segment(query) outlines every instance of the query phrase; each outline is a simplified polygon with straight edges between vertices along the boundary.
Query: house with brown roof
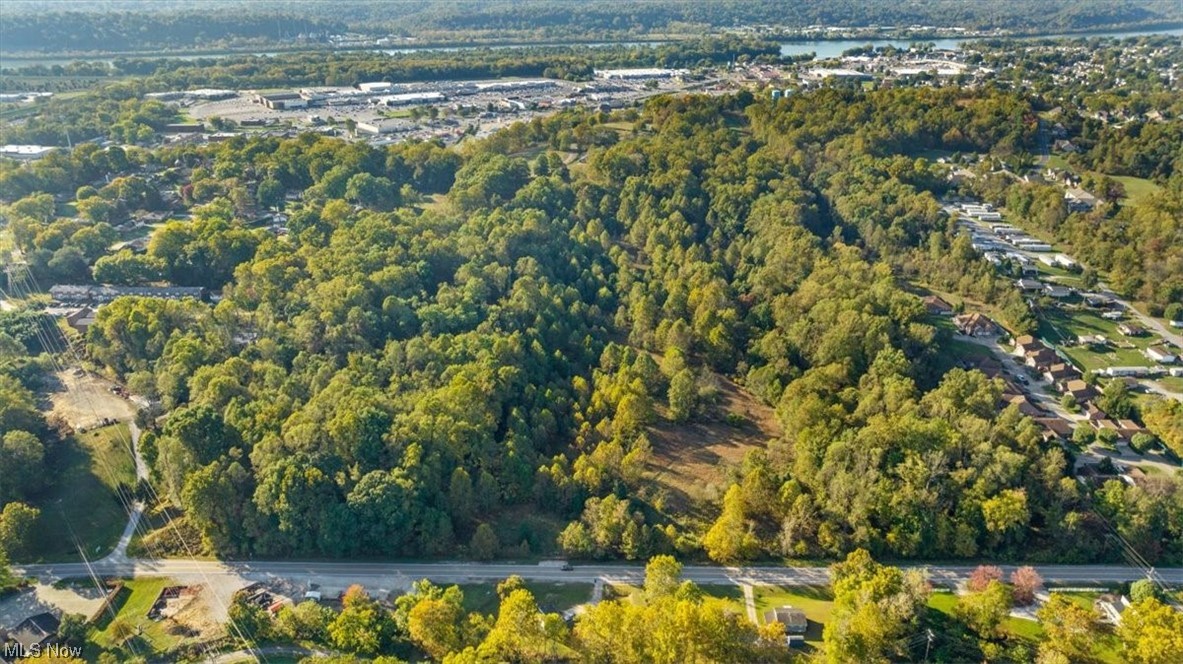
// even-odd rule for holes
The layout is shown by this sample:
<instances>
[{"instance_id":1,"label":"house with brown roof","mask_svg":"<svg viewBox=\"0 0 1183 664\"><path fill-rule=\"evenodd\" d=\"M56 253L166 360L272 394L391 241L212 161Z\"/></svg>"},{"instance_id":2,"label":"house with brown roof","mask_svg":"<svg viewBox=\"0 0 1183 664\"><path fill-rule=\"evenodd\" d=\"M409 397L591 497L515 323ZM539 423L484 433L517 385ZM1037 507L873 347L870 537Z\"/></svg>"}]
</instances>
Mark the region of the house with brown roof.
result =
<instances>
[{"instance_id":1,"label":"house with brown roof","mask_svg":"<svg viewBox=\"0 0 1183 664\"><path fill-rule=\"evenodd\" d=\"M1068 421L1058 417L1037 417L1033 419L1043 428L1044 432L1043 436L1045 441L1049 441L1053 439L1060 439L1067 440L1071 439L1073 431L1073 425Z\"/></svg>"},{"instance_id":2,"label":"house with brown roof","mask_svg":"<svg viewBox=\"0 0 1183 664\"><path fill-rule=\"evenodd\" d=\"M938 296L934 295L930 295L923 298L923 302L928 313L932 315L947 316L953 315L954 311L953 306Z\"/></svg>"},{"instance_id":3,"label":"house with brown roof","mask_svg":"<svg viewBox=\"0 0 1183 664\"><path fill-rule=\"evenodd\" d=\"M1036 417L1044 414L1043 410L1039 407L1025 395L1021 394L1004 394L1002 397L1003 402L1009 405L1017 406L1021 414L1031 417Z\"/></svg>"},{"instance_id":4,"label":"house with brown roof","mask_svg":"<svg viewBox=\"0 0 1183 664\"><path fill-rule=\"evenodd\" d=\"M1050 366L1061 362L1061 358L1050 348L1044 347L1037 350L1030 351L1026 353L1026 364L1040 372L1047 370Z\"/></svg>"},{"instance_id":5,"label":"house with brown roof","mask_svg":"<svg viewBox=\"0 0 1183 664\"><path fill-rule=\"evenodd\" d=\"M985 357L978 361L976 368L985 375L990 378L995 378L1003 374L1001 363L992 357Z\"/></svg>"},{"instance_id":6,"label":"house with brown roof","mask_svg":"<svg viewBox=\"0 0 1183 664\"><path fill-rule=\"evenodd\" d=\"M1061 362L1050 365L1043 374L1045 379L1063 391L1065 385L1070 381L1080 379L1082 374L1072 365L1064 362Z\"/></svg>"},{"instance_id":7,"label":"house with brown roof","mask_svg":"<svg viewBox=\"0 0 1183 664\"><path fill-rule=\"evenodd\" d=\"M978 312L960 315L953 318L954 325L960 333L968 336L979 337L994 336L1000 333L999 326L986 316Z\"/></svg>"},{"instance_id":8,"label":"house with brown roof","mask_svg":"<svg viewBox=\"0 0 1183 664\"><path fill-rule=\"evenodd\" d=\"M13 653L17 655L14 660L27 656L54 639L60 626L60 621L54 614L46 612L26 618L8 632L4 639L0 639L4 647L0 649L7 656Z\"/></svg>"},{"instance_id":9,"label":"house with brown roof","mask_svg":"<svg viewBox=\"0 0 1183 664\"><path fill-rule=\"evenodd\" d=\"M1132 420L1126 419L1120 419L1116 421L1117 429L1121 437L1128 440L1138 433L1147 433L1149 431Z\"/></svg>"},{"instance_id":10,"label":"house with brown roof","mask_svg":"<svg viewBox=\"0 0 1183 664\"><path fill-rule=\"evenodd\" d=\"M1088 420L1092 422L1103 420L1108 418L1108 414L1093 403L1089 403L1086 409L1086 415Z\"/></svg>"},{"instance_id":11,"label":"house with brown roof","mask_svg":"<svg viewBox=\"0 0 1183 664\"><path fill-rule=\"evenodd\" d=\"M1096 390L1090 385L1082 379L1074 379L1066 382L1064 386L1064 392L1070 394L1080 403L1091 400L1096 397ZM1090 405L1090 409L1096 407Z\"/></svg>"},{"instance_id":12,"label":"house with brown roof","mask_svg":"<svg viewBox=\"0 0 1183 664\"><path fill-rule=\"evenodd\" d=\"M1015 338L1015 353L1021 355L1026 356L1029 352L1034 352L1048 347L1043 342L1030 335L1023 335Z\"/></svg>"}]
</instances>

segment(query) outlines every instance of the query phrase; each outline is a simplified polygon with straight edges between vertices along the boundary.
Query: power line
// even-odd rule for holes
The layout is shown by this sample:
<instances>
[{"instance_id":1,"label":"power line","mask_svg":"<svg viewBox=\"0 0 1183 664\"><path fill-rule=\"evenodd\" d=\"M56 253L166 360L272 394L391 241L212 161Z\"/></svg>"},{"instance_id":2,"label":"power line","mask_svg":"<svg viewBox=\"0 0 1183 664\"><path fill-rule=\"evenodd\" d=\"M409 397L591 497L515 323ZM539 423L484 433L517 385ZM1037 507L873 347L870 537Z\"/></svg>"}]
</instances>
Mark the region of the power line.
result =
<instances>
[{"instance_id":1,"label":"power line","mask_svg":"<svg viewBox=\"0 0 1183 664\"><path fill-rule=\"evenodd\" d=\"M82 358L71 344L66 343L59 346L52 341L56 336L48 332L48 324L42 316L36 316L34 326L35 332L55 367L63 376L67 373L54 354L64 345L63 355L68 352L78 367L82 366ZM245 631L230 614L229 608L214 591L214 586L208 574L202 569L201 574L209 591L226 612L233 632L244 642L248 642ZM35 292L42 292L31 271L25 264L14 263L20 276L16 283L24 285L23 300ZM191 559L198 557L171 518L167 522L174 535ZM108 467L107 472L111 474L112 480L116 486L119 499L129 514L129 519L136 519L134 509L118 489L118 479ZM116 431L124 445L130 450L134 465L138 458L134 441L124 437L122 430L117 428ZM149 476L141 480L155 503L160 503L160 496L153 485ZM97 409L85 390L79 390L94 416L98 417ZM265 655L251 653L255 660L267 661ZM11 287L13 283L11 268L7 270ZM141 518L132 529L138 531ZM104 466L106 460L101 460Z\"/></svg>"}]
</instances>

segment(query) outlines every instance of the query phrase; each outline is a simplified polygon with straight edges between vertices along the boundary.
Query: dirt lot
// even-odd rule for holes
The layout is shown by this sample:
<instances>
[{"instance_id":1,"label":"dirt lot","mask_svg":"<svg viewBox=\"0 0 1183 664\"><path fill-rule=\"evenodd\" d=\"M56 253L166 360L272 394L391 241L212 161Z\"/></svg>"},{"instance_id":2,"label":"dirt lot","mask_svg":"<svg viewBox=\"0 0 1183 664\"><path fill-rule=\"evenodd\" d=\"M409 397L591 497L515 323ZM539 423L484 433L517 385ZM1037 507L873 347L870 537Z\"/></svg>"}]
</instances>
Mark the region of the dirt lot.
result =
<instances>
[{"instance_id":1,"label":"dirt lot","mask_svg":"<svg viewBox=\"0 0 1183 664\"><path fill-rule=\"evenodd\" d=\"M225 634L225 627L216 620L215 616L225 614L224 608L214 606L217 600L211 597L211 593L205 586L201 586L198 594L189 601L173 616L166 621L189 635L195 635L198 641L206 641L215 640Z\"/></svg>"},{"instance_id":2,"label":"dirt lot","mask_svg":"<svg viewBox=\"0 0 1183 664\"><path fill-rule=\"evenodd\" d=\"M703 508L719 499L726 488L727 470L739 464L747 451L764 447L769 440L779 436L781 431L773 410L726 378L718 377L721 399L715 409L718 416L680 425L664 423L650 429L649 434L653 447L653 458L647 469L660 490L665 494L667 511L676 508L695 517L704 517ZM726 422L722 417L728 413L742 416L746 420L742 426L735 426Z\"/></svg>"},{"instance_id":3,"label":"dirt lot","mask_svg":"<svg viewBox=\"0 0 1183 664\"><path fill-rule=\"evenodd\" d=\"M57 386L49 395L53 414L61 416L74 428L90 428L106 417L124 421L131 420L135 413L135 406L129 401L109 391L116 384L88 373L82 376L75 376L71 370L55 373Z\"/></svg>"}]
</instances>

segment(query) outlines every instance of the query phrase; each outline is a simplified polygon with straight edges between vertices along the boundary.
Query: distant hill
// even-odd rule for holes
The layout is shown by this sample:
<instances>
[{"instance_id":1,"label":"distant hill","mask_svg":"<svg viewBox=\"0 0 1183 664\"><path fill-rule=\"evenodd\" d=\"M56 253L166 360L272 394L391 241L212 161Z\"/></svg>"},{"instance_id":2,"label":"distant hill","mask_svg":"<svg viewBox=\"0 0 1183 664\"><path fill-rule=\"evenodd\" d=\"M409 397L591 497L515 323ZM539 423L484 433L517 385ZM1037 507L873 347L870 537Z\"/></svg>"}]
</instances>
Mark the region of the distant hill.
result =
<instances>
[{"instance_id":1,"label":"distant hill","mask_svg":"<svg viewBox=\"0 0 1183 664\"><path fill-rule=\"evenodd\" d=\"M300 2L265 0L251 3L245 13L240 2L209 0L196 9L153 0L115 0L68 2L9 0L0 9L0 50L7 53L85 53L226 48L263 44L279 46L323 41L331 34L353 32L368 35L412 36L435 41L508 39L559 40L566 38L609 39L662 35L701 34L701 29L762 25L792 29L818 25L849 28L873 26L999 29L1019 33L1072 32L1183 23L1183 5L1149 0L1048 0L981 2L942 0L868 3L864 0L722 0L717 2L654 0L641 3L553 0L430 0L391 3L374 0L346 3L322 1Z\"/></svg>"}]
</instances>

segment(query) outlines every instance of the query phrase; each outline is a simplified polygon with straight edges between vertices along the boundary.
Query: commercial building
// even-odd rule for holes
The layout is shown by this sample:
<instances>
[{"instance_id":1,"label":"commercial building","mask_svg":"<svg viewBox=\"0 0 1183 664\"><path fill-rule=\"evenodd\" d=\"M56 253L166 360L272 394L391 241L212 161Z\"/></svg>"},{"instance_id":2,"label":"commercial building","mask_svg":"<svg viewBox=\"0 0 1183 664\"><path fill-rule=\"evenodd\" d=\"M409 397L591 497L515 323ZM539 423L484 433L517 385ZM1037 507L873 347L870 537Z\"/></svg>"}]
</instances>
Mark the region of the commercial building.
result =
<instances>
[{"instance_id":1,"label":"commercial building","mask_svg":"<svg viewBox=\"0 0 1183 664\"><path fill-rule=\"evenodd\" d=\"M361 91L367 93L375 93L388 91L394 88L394 84L389 82L379 81L381 82L369 82L357 84L357 88Z\"/></svg>"},{"instance_id":2,"label":"commercial building","mask_svg":"<svg viewBox=\"0 0 1183 664\"><path fill-rule=\"evenodd\" d=\"M382 96L376 99L374 103L378 105L390 107L415 104L424 104L441 102L446 101L447 97L443 93L437 92L415 92Z\"/></svg>"},{"instance_id":3,"label":"commercial building","mask_svg":"<svg viewBox=\"0 0 1183 664\"><path fill-rule=\"evenodd\" d=\"M375 122L371 123L363 122L356 123L356 132L360 134L367 134L375 136L399 132L401 125L390 122Z\"/></svg>"},{"instance_id":4,"label":"commercial building","mask_svg":"<svg viewBox=\"0 0 1183 664\"><path fill-rule=\"evenodd\" d=\"M604 69L595 71L595 78L607 80L626 80L670 78L685 75L687 70L658 68L629 68L625 69Z\"/></svg>"},{"instance_id":5,"label":"commercial building","mask_svg":"<svg viewBox=\"0 0 1183 664\"><path fill-rule=\"evenodd\" d=\"M283 110L297 108L306 108L308 105L308 100L304 99L298 92L276 92L276 93L255 94L254 101L273 110Z\"/></svg>"},{"instance_id":6,"label":"commercial building","mask_svg":"<svg viewBox=\"0 0 1183 664\"><path fill-rule=\"evenodd\" d=\"M41 159L56 148L51 146L29 145L4 145L0 147L0 157L4 157L24 161L31 161Z\"/></svg>"}]
</instances>

